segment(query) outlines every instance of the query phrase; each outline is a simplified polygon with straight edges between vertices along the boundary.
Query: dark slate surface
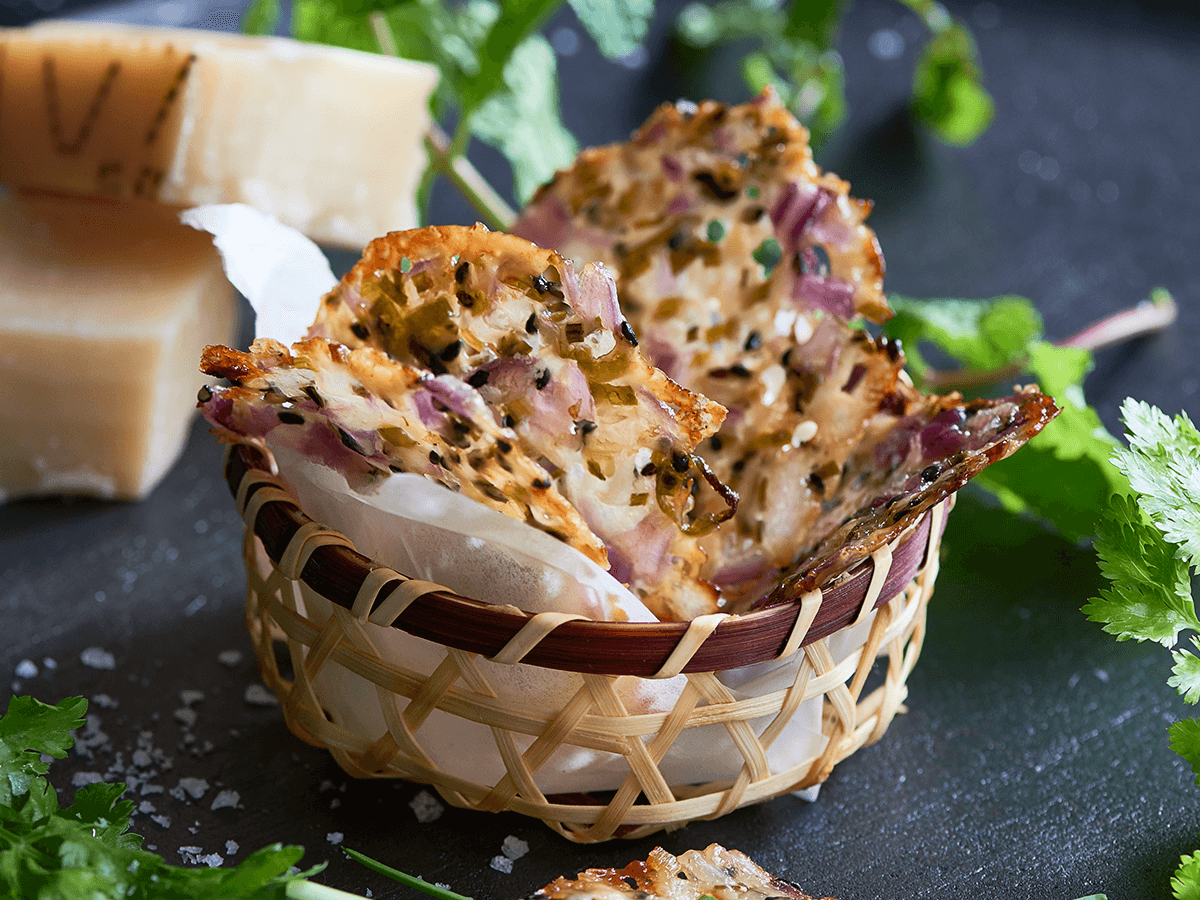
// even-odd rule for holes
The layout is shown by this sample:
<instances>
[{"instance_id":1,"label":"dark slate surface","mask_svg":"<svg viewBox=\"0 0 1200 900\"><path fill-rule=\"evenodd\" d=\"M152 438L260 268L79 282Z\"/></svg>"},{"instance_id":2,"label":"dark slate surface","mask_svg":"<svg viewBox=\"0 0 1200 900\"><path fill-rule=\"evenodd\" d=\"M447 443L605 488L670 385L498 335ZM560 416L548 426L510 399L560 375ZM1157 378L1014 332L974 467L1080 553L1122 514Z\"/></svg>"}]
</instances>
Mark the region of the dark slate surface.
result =
<instances>
[{"instance_id":1,"label":"dark slate surface","mask_svg":"<svg viewBox=\"0 0 1200 900\"><path fill-rule=\"evenodd\" d=\"M810 892L843 898L1075 897L1101 891L1126 900L1164 898L1178 856L1200 845L1200 795L1186 766L1167 747L1165 725L1189 712L1165 684L1170 661L1159 648L1114 643L1077 611L1099 582L1092 555L965 498L954 517L922 659L910 681L909 709L881 740L838 767L814 805L788 797L652 839L587 848L569 844L529 819L447 811L422 825L410 808L416 785L350 781L325 754L290 737L276 708L249 705L243 697L257 675L241 620L240 524L219 474L221 451L198 425L184 457L150 499L137 505L25 500L0 508L0 703L16 689L51 701L74 693L90 697L104 742L56 767L67 793L72 774L128 765L140 739L171 757L172 769L152 764L153 810L138 815L138 830L172 861L182 845L236 860L269 841L304 843L309 863L329 858L328 883L379 897L409 894L338 858L329 835L408 871L480 898L510 899L585 866L622 864L660 844L675 852L717 841L741 849ZM1122 397L1133 394L1172 411L1200 412L1200 262L1200 117L1200 19L1165 4L982 3L953 5L975 27L998 112L993 128L965 151L939 145L909 123L903 107L920 29L897 3L859 2L847 20L842 42L853 118L820 159L877 202L873 220L888 259L890 289L915 296L1026 294L1036 300L1055 339L1166 284L1180 301L1181 321L1170 333L1101 354L1086 388L1111 429ZM661 99L708 94L739 100L741 88L727 58L685 75L660 22L640 67L598 62L586 47L561 61L566 122L587 144L621 138ZM216 4L182 1L121 6L124 18L229 26L234 14ZM891 29L905 41L901 58L883 61L869 53L871 37ZM508 875L489 866L509 834L529 843ZM187 776L210 782L199 802L171 797L170 789ZM10 0L1 11L12 24L53 8ZM80 654L92 646L113 654L112 670L85 667ZM443 193L437 218L469 222L470 212ZM209 810L221 788L239 792L239 809ZM190 726L180 691L203 690ZM12 674L23 659L37 663L38 676L19 680ZM485 153L479 163L498 181L504 180ZM229 649L243 652L232 666L217 659ZM568 13L552 27L574 27Z\"/></svg>"}]
</instances>

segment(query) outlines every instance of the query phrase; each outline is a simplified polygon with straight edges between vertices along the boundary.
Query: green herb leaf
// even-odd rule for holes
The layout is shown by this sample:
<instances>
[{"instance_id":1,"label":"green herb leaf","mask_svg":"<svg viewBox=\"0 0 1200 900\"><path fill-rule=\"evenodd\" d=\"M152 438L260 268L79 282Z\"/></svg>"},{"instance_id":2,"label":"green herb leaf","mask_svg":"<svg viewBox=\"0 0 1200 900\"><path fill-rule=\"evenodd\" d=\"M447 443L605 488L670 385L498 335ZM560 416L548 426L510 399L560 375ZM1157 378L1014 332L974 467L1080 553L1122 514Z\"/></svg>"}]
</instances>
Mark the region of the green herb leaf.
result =
<instances>
[{"instance_id":1,"label":"green herb leaf","mask_svg":"<svg viewBox=\"0 0 1200 900\"><path fill-rule=\"evenodd\" d=\"M989 126L994 114L994 102L980 82L980 73L973 39L961 24L955 23L934 37L922 52L914 78L913 100L915 112L944 141L961 147L970 144Z\"/></svg>"},{"instance_id":2,"label":"green herb leaf","mask_svg":"<svg viewBox=\"0 0 1200 900\"><path fill-rule=\"evenodd\" d=\"M273 35L281 14L279 0L254 0L243 13L241 27L244 32L253 35Z\"/></svg>"},{"instance_id":3,"label":"green herb leaf","mask_svg":"<svg viewBox=\"0 0 1200 900\"><path fill-rule=\"evenodd\" d=\"M996 496L1009 511L1031 514L1053 525L1064 536L1077 542L1094 534L1096 519L1112 494L1127 489L1125 479L1107 462L1117 445L1083 395L1082 382L1092 365L1091 353L1080 349L1054 346L1042 339L1042 319L1031 302L1023 297L1006 296L988 300L917 300L892 295L888 301L898 313L885 326L885 333L903 342L910 372L919 386L929 389L934 373L920 347L926 341L950 355L963 367L961 384L955 384L950 373L939 373L938 387L958 387L968 392L972 381L990 384L1007 366L1010 385L1025 371L1062 407L1062 412L1018 453L984 470L973 483Z\"/></svg>"},{"instance_id":4,"label":"green herb leaf","mask_svg":"<svg viewBox=\"0 0 1200 900\"><path fill-rule=\"evenodd\" d=\"M471 126L477 137L500 150L509 160L513 169L515 194L522 203L558 169L569 165L577 152L577 144L561 122L553 51L545 39L536 35L525 40L503 70L504 88L488 98L472 117Z\"/></svg>"},{"instance_id":5,"label":"green herb leaf","mask_svg":"<svg viewBox=\"0 0 1200 900\"><path fill-rule=\"evenodd\" d=\"M624 57L636 50L644 39L654 10L654 0L570 0L572 8L579 20L605 56L611 58Z\"/></svg>"},{"instance_id":6,"label":"green herb leaf","mask_svg":"<svg viewBox=\"0 0 1200 900\"><path fill-rule=\"evenodd\" d=\"M65 699L55 706L50 706L30 697L18 696L11 699L7 712L0 720L0 806L12 807L15 798L27 794L34 780L47 773L49 766L40 759L42 755L63 759L74 742L70 732L84 724L87 701L80 697Z\"/></svg>"},{"instance_id":7,"label":"green herb leaf","mask_svg":"<svg viewBox=\"0 0 1200 900\"><path fill-rule=\"evenodd\" d=\"M1168 680L1168 684L1180 694L1187 703L1194 704L1200 701L1200 657L1196 653L1184 650L1177 650L1172 653L1175 664L1173 668L1173 674ZM1200 639L1193 635L1191 642L1193 647L1200 651Z\"/></svg>"},{"instance_id":8,"label":"green herb leaf","mask_svg":"<svg viewBox=\"0 0 1200 900\"><path fill-rule=\"evenodd\" d=\"M1171 879L1171 886L1174 900L1200 900L1200 851L1194 854L1181 856L1180 866Z\"/></svg>"},{"instance_id":9,"label":"green herb leaf","mask_svg":"<svg viewBox=\"0 0 1200 900\"><path fill-rule=\"evenodd\" d=\"M49 767L40 757L63 758L74 742L70 732L82 724L87 702L76 697L51 706L27 697L14 697L0 720L0 896L78 900L113 897L135 900L272 900L283 900L287 883L313 875L319 868L297 875L287 874L303 853L300 848L275 845L252 854L237 867L189 869L169 866L161 856L141 849L142 837L128 832L134 803L122 799L125 784L95 783L78 790L71 806L60 810L55 791L45 777Z\"/></svg>"},{"instance_id":10,"label":"green herb leaf","mask_svg":"<svg viewBox=\"0 0 1200 900\"><path fill-rule=\"evenodd\" d=\"M1122 405L1122 416L1129 433L1129 449L1118 448L1115 463L1128 478L1131 486L1140 496L1139 503L1168 541L1179 546L1180 556L1193 568L1200 567L1200 441L1200 433L1184 412L1173 419L1154 407L1130 398ZM1182 502L1184 498L1194 498L1192 503Z\"/></svg>"},{"instance_id":11,"label":"green herb leaf","mask_svg":"<svg viewBox=\"0 0 1200 900\"><path fill-rule=\"evenodd\" d=\"M770 237L763 240L761 244L753 251L752 258L763 267L765 273L769 274L780 261L782 257L781 247L775 238Z\"/></svg>"},{"instance_id":12,"label":"green herb leaf","mask_svg":"<svg viewBox=\"0 0 1200 900\"><path fill-rule=\"evenodd\" d=\"M1171 741L1170 746L1189 763L1196 777L1196 783L1200 787L1200 721L1194 718L1190 718L1173 723L1168 729Z\"/></svg>"},{"instance_id":13,"label":"green herb leaf","mask_svg":"<svg viewBox=\"0 0 1200 900\"><path fill-rule=\"evenodd\" d=\"M1154 641L1173 649L1182 630L1200 631L1190 592L1190 580L1185 566L1131 498L1119 495L1113 497L1109 508L1100 521L1095 545L1102 573L1113 584L1084 606L1083 610L1090 620L1102 623L1105 631L1116 636L1117 640Z\"/></svg>"}]
</instances>

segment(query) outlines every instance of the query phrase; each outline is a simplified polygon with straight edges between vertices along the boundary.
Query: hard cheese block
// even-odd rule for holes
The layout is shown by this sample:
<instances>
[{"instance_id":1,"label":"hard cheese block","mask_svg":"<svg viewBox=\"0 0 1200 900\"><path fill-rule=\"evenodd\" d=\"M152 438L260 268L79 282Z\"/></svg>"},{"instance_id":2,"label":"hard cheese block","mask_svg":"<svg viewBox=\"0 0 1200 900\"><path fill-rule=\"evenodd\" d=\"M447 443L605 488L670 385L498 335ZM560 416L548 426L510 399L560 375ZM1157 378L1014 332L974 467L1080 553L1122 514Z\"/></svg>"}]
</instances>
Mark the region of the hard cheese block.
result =
<instances>
[{"instance_id":1,"label":"hard cheese block","mask_svg":"<svg viewBox=\"0 0 1200 900\"><path fill-rule=\"evenodd\" d=\"M358 249L379 235L418 224L413 195L426 161L422 140L430 122L426 102L437 81L436 69L421 63L277 38L260 38L181 29L160 29L50 21L23 29L0 29L0 183L69 193L153 199L180 207L219 202L245 202L324 243Z\"/></svg>"},{"instance_id":2,"label":"hard cheese block","mask_svg":"<svg viewBox=\"0 0 1200 900\"><path fill-rule=\"evenodd\" d=\"M16 194L0 190L0 425L0 500L30 494L69 493L118 498L144 497L162 477L183 446L194 411L196 392L204 381L196 365L205 344L227 342L233 337L236 296L229 286L210 238L178 223L174 210L157 204Z\"/></svg>"}]
</instances>

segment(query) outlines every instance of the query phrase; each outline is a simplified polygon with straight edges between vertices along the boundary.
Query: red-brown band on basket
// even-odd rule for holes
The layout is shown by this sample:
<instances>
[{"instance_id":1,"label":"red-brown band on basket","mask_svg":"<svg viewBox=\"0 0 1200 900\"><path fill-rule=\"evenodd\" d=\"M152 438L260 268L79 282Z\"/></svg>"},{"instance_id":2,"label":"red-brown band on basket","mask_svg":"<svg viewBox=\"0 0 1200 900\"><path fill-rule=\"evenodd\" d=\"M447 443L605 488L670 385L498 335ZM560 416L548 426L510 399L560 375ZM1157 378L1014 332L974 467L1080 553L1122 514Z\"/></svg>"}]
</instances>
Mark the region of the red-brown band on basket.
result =
<instances>
[{"instance_id":1,"label":"red-brown band on basket","mask_svg":"<svg viewBox=\"0 0 1200 900\"><path fill-rule=\"evenodd\" d=\"M563 671L650 677L661 671L690 626L688 622L627 623L586 621L566 621L537 643L521 660L525 663ZM491 658L500 652L533 616L442 590L420 595L401 612L392 625L414 636ZM682 672L720 671L775 659L786 649L802 605L798 600L724 619L691 657ZM377 564L349 547L331 543L314 548L299 576L315 592L350 611L365 581ZM875 566L867 559L849 574L824 590L820 606L800 645L807 645L856 622L867 594ZM252 525L272 563L278 564L297 531L311 521L293 501L275 496L263 503ZM894 599L920 570L930 541L931 515L927 513L893 550L892 563L874 605L876 609ZM236 497L248 472L269 468L256 449L247 445L233 446L226 467L227 483ZM394 580L381 586L374 604L377 609L403 581ZM244 500L250 500L258 489L251 485ZM581 654L578 647L588 646L589 654Z\"/></svg>"}]
</instances>

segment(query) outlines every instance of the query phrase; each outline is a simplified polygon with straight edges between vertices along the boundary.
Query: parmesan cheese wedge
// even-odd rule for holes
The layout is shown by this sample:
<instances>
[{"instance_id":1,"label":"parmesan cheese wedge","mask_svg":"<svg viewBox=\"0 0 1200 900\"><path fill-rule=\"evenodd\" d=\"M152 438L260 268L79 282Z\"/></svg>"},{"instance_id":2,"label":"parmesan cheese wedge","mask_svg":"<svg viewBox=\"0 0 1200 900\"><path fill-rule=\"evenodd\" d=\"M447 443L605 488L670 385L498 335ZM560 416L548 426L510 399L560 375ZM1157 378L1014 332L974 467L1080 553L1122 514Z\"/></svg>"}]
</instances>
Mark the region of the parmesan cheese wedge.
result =
<instances>
[{"instance_id":1,"label":"parmesan cheese wedge","mask_svg":"<svg viewBox=\"0 0 1200 900\"><path fill-rule=\"evenodd\" d=\"M207 236L179 223L174 210L157 204L12 193L0 190L0 427L0 499L36 494L69 493L111 498L140 498L149 492L173 463L186 440L202 378L196 365L203 347L233 338L237 298L224 276L219 256Z\"/></svg>"},{"instance_id":2,"label":"parmesan cheese wedge","mask_svg":"<svg viewBox=\"0 0 1200 900\"><path fill-rule=\"evenodd\" d=\"M278 38L263 38L198 31L56 21L19 29L0 29L0 182L21 187L114 198L145 198L180 207L227 202L245 202L325 244L359 250L378 235L417 225L414 194L426 161L422 140L430 124L427 101L437 82L437 69L422 63Z\"/></svg>"}]
</instances>

